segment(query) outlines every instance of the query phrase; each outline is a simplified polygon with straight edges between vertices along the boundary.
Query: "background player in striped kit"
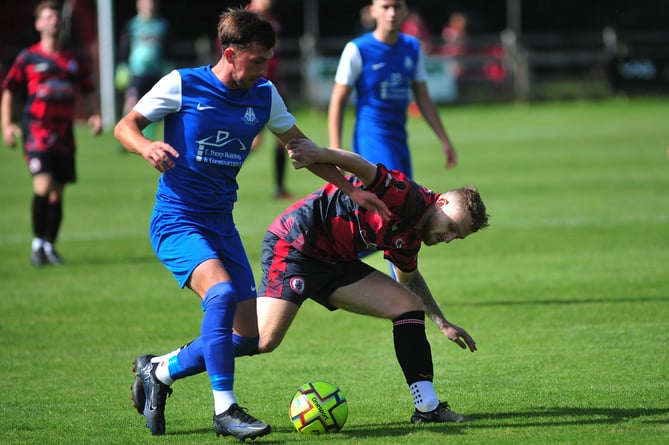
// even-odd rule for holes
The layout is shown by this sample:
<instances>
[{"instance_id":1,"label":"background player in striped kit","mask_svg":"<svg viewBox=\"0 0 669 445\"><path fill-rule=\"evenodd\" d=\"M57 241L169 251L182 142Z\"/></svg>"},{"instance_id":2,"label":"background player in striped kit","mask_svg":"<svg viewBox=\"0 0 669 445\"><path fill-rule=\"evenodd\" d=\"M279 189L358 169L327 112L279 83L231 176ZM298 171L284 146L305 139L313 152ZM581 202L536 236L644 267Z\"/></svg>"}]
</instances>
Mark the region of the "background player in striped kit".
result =
<instances>
[{"instance_id":1,"label":"background player in striped kit","mask_svg":"<svg viewBox=\"0 0 669 445\"><path fill-rule=\"evenodd\" d=\"M90 60L63 46L62 38L63 21L59 2L42 0L35 8L35 29L40 33L40 41L22 51L17 57L2 84L2 102L1 107L3 140L8 147L15 147L17 138L23 137L24 157L33 178L33 198L31 210L33 235L31 261L36 266L51 264L59 265L64 261L55 248L63 216L63 202L65 185L76 181L74 124L77 90L83 92L89 124L94 135L99 135L103 127L94 94L95 88ZM24 99L20 128L13 120L15 101Z\"/></svg>"}]
</instances>

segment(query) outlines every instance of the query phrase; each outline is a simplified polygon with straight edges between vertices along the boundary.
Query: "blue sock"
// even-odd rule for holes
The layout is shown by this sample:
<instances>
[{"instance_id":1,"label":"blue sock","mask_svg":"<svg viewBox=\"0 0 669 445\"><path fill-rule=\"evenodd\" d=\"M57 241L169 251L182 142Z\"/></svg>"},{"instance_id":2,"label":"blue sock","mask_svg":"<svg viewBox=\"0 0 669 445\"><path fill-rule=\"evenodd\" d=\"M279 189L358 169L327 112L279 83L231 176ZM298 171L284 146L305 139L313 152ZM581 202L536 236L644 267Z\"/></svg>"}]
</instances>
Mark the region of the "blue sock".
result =
<instances>
[{"instance_id":1,"label":"blue sock","mask_svg":"<svg viewBox=\"0 0 669 445\"><path fill-rule=\"evenodd\" d=\"M175 380L198 374L207 370L202 349L202 339L198 337L181 350L174 356L169 359L168 366L170 376ZM232 338L233 338L234 352L235 357L258 354L258 349L259 337L243 337L233 333Z\"/></svg>"},{"instance_id":2,"label":"blue sock","mask_svg":"<svg viewBox=\"0 0 669 445\"><path fill-rule=\"evenodd\" d=\"M235 317L236 303L236 295L232 284L228 282L222 282L213 286L207 291L203 304L205 310L201 326L201 338L202 350L207 371L214 391L229 391L233 389L234 373L234 347L232 339L232 329Z\"/></svg>"},{"instance_id":3,"label":"blue sock","mask_svg":"<svg viewBox=\"0 0 669 445\"><path fill-rule=\"evenodd\" d=\"M206 371L206 367L202 347L202 341L199 336L184 348L180 350L177 354L169 359L168 363L168 367L170 375L174 380L176 380L200 373Z\"/></svg>"}]
</instances>

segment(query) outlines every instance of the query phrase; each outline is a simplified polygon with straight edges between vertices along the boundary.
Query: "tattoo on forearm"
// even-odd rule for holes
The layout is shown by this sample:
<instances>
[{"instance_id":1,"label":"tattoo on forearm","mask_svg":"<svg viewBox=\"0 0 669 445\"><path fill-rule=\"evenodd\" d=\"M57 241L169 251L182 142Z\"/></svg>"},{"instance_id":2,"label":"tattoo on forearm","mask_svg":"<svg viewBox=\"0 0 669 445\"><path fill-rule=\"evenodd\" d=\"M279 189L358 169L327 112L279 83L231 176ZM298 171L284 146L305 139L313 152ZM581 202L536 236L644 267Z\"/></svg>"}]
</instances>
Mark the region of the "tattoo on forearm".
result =
<instances>
[{"instance_id":1,"label":"tattoo on forearm","mask_svg":"<svg viewBox=\"0 0 669 445\"><path fill-rule=\"evenodd\" d=\"M437 303L433 297L424 279L420 273L414 273L409 279L404 282L405 287L415 294L422 300L426 313L439 329L443 327L446 320Z\"/></svg>"}]
</instances>

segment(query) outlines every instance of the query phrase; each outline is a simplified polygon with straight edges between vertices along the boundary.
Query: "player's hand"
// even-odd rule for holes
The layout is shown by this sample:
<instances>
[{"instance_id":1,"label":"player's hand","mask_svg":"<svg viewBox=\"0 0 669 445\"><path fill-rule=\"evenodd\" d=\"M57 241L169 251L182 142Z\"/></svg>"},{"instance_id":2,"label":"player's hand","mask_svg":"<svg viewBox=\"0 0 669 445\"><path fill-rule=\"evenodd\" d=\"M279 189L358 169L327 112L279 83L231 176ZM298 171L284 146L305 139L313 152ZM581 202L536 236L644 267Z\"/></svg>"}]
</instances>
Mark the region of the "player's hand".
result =
<instances>
[{"instance_id":1,"label":"player's hand","mask_svg":"<svg viewBox=\"0 0 669 445\"><path fill-rule=\"evenodd\" d=\"M88 122L88 124L91 129L91 131L94 136L98 136L101 133L102 129L102 119L100 114L93 114L89 117Z\"/></svg>"},{"instance_id":2,"label":"player's hand","mask_svg":"<svg viewBox=\"0 0 669 445\"><path fill-rule=\"evenodd\" d=\"M444 153L447 159L446 166L447 169L453 168L457 163L457 156L455 150L451 144L447 143L443 145L443 147Z\"/></svg>"},{"instance_id":3,"label":"player's hand","mask_svg":"<svg viewBox=\"0 0 669 445\"><path fill-rule=\"evenodd\" d=\"M3 128L3 141L8 147L13 148L16 146L16 140L22 136L22 131L16 124L12 123L7 126L7 127Z\"/></svg>"},{"instance_id":4,"label":"player's hand","mask_svg":"<svg viewBox=\"0 0 669 445\"><path fill-rule=\"evenodd\" d=\"M357 188L350 193L350 198L358 205L368 210L379 214L384 221L388 221L391 214L386 204L373 193L362 189Z\"/></svg>"},{"instance_id":5,"label":"player's hand","mask_svg":"<svg viewBox=\"0 0 669 445\"><path fill-rule=\"evenodd\" d=\"M179 154L173 147L166 143L161 141L152 141L141 150L141 155L155 168L162 173L166 172L175 166L173 159L179 157Z\"/></svg>"},{"instance_id":6,"label":"player's hand","mask_svg":"<svg viewBox=\"0 0 669 445\"><path fill-rule=\"evenodd\" d=\"M298 169L306 167L312 164L322 162L322 156L327 149L323 147L319 146L309 139L305 138L291 138L286 145L286 149L294 167Z\"/></svg>"},{"instance_id":7,"label":"player's hand","mask_svg":"<svg viewBox=\"0 0 669 445\"><path fill-rule=\"evenodd\" d=\"M463 349L469 348L470 351L473 352L477 350L475 341L464 329L459 327L455 325L446 325L441 328L442 333L450 340L454 342Z\"/></svg>"}]
</instances>

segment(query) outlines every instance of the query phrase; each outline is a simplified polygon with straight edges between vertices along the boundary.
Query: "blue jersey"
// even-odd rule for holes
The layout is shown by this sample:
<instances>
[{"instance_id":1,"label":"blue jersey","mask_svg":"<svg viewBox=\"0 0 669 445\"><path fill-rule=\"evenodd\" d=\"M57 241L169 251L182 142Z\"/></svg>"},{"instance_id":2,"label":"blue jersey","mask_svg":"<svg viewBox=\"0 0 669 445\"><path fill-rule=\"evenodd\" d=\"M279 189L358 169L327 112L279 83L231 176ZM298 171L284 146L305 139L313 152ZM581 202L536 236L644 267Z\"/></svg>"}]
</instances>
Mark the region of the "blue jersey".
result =
<instances>
[{"instance_id":1,"label":"blue jersey","mask_svg":"<svg viewBox=\"0 0 669 445\"><path fill-rule=\"evenodd\" d=\"M231 213L236 197L238 186L236 178L244 161L249 154L253 139L265 127L275 133L284 133L294 126L295 119L287 110L274 85L267 80L261 79L249 90L230 90L212 73L211 66L175 70L163 77L138 103L134 109L153 122L164 118L165 140L181 154L175 160L175 167L161 175L156 196L156 210L183 211L198 213Z\"/></svg>"},{"instance_id":2,"label":"blue jersey","mask_svg":"<svg viewBox=\"0 0 669 445\"><path fill-rule=\"evenodd\" d=\"M354 87L356 95L356 119L354 133L353 149L372 163L383 163L391 169L399 169L411 175L406 127L407 108L411 99L413 83L425 81L426 77L422 52L419 41L414 37L400 33L397 42L391 45L378 41L370 32L350 41L342 53L335 79L337 83Z\"/></svg>"}]
</instances>

